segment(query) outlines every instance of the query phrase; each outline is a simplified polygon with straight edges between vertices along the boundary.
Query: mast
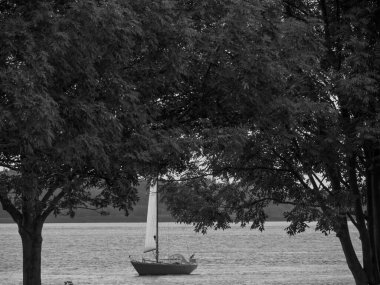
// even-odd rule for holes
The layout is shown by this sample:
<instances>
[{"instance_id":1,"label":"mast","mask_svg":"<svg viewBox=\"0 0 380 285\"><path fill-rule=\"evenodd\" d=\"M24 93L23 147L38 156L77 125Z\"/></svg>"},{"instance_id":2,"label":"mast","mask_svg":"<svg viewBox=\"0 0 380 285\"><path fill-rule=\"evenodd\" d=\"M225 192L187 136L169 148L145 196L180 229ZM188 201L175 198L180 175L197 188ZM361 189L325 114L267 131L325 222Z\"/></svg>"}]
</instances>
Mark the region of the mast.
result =
<instances>
[{"instance_id":1,"label":"mast","mask_svg":"<svg viewBox=\"0 0 380 285\"><path fill-rule=\"evenodd\" d=\"M159 254L158 239L158 180L157 178L156 185L156 197L157 195L156 200L156 262L158 263L159 258Z\"/></svg>"}]
</instances>

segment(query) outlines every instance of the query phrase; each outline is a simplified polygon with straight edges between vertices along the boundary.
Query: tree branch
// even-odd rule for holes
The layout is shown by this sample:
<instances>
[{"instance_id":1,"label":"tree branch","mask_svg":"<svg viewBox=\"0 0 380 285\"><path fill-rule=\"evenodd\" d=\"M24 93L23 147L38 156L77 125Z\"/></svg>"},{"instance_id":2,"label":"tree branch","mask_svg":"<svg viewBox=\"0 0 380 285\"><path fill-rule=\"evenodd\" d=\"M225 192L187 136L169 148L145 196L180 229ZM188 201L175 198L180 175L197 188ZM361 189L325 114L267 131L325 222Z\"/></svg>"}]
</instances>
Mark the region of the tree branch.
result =
<instances>
[{"instance_id":1,"label":"tree branch","mask_svg":"<svg viewBox=\"0 0 380 285\"><path fill-rule=\"evenodd\" d=\"M310 180L314 188L314 189L319 190L320 188L316 183L314 179L313 174L311 171L310 173L308 173L309 180Z\"/></svg>"},{"instance_id":2,"label":"tree branch","mask_svg":"<svg viewBox=\"0 0 380 285\"><path fill-rule=\"evenodd\" d=\"M320 180L318 176L314 173L313 174L314 178L317 179L318 182L327 193L333 196L334 196L334 195L330 189L326 186L324 184L322 180Z\"/></svg>"},{"instance_id":3,"label":"tree branch","mask_svg":"<svg viewBox=\"0 0 380 285\"><path fill-rule=\"evenodd\" d=\"M346 213L349 218L356 228L359 229L359 225L358 224L353 217L348 211L347 213Z\"/></svg>"},{"instance_id":4,"label":"tree branch","mask_svg":"<svg viewBox=\"0 0 380 285\"><path fill-rule=\"evenodd\" d=\"M60 188L50 188L46 193L41 200L42 205L43 204L46 204L49 199L54 193L55 191L59 189Z\"/></svg>"},{"instance_id":5,"label":"tree branch","mask_svg":"<svg viewBox=\"0 0 380 285\"><path fill-rule=\"evenodd\" d=\"M292 164L284 158L273 148L272 149L273 153L288 165L290 169L290 171L296 178L306 189L311 190L313 190L307 184L302 177L294 168Z\"/></svg>"},{"instance_id":6,"label":"tree branch","mask_svg":"<svg viewBox=\"0 0 380 285\"><path fill-rule=\"evenodd\" d=\"M62 189L60 193L51 200L48 207L44 210L40 216L42 221L45 221L46 219L50 214L56 207L61 199L67 194L71 191L71 188L65 188L67 189Z\"/></svg>"},{"instance_id":7,"label":"tree branch","mask_svg":"<svg viewBox=\"0 0 380 285\"><path fill-rule=\"evenodd\" d=\"M9 213L14 221L18 224L20 223L22 219L22 215L12 203L9 199L9 198L4 195L5 194L0 193L0 202L2 206L3 210L4 210Z\"/></svg>"}]
</instances>

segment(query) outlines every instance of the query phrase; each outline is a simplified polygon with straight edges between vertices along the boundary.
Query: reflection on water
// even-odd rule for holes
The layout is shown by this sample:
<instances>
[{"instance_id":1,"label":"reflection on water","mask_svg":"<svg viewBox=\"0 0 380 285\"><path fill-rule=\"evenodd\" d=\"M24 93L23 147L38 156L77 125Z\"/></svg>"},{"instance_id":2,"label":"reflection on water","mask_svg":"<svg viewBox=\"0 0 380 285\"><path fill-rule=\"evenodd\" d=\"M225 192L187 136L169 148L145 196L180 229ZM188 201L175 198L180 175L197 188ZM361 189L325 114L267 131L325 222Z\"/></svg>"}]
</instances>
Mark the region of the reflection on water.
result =
<instances>
[{"instance_id":1,"label":"reflection on water","mask_svg":"<svg viewBox=\"0 0 380 285\"><path fill-rule=\"evenodd\" d=\"M172 223L163 223L160 227L160 250L163 255L181 253L187 256L195 252L199 263L198 269L188 276L173 276L139 277L129 262L129 255L140 256L143 248L145 225L137 223L77 224L45 224L43 233L42 278L45 285L63 285L65 281L72 281L74 285L91 284L113 285L136 284L216 284L220 285L229 284L335 284L354 284L343 255L338 239L333 235L327 237L311 228L307 232L294 237L288 237L283 230L287 224L282 222L268 222L263 233L236 226L226 231L211 231L206 235L194 233L191 227ZM22 269L21 242L15 225L0 224L0 284L15 285L22 284ZM358 233L352 233L356 248L359 248Z\"/></svg>"}]
</instances>

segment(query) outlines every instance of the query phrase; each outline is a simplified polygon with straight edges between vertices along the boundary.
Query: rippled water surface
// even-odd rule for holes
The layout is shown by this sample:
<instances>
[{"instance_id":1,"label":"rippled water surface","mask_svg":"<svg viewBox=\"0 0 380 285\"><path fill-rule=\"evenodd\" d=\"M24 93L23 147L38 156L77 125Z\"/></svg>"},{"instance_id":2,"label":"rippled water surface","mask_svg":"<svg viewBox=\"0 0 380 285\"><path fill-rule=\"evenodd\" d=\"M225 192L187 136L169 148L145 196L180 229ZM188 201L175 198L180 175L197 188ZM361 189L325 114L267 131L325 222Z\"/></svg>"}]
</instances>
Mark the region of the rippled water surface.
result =
<instances>
[{"instance_id":1,"label":"rippled water surface","mask_svg":"<svg viewBox=\"0 0 380 285\"><path fill-rule=\"evenodd\" d=\"M45 224L43 232L42 275L44 285L56 284L63 285L65 281L72 281L75 285L88 284L104 285L177 284L293 284L340 284L349 285L354 283L345 261L338 239L333 235L327 237L311 228L307 232L294 237L288 237L283 230L287 224L282 222L268 222L263 233L236 226L226 231L209 231L207 235L194 233L191 227L166 222L160 226L160 241L162 254L182 253L187 256L195 252L199 262L198 269L190 275L182 276L139 277L129 262L128 255L140 256L143 248L145 225L136 223L78 224ZM0 224L0 285L22 284L22 269L21 242L15 225L7 224ZM353 239L356 248L359 248L358 235L353 233Z\"/></svg>"}]
</instances>

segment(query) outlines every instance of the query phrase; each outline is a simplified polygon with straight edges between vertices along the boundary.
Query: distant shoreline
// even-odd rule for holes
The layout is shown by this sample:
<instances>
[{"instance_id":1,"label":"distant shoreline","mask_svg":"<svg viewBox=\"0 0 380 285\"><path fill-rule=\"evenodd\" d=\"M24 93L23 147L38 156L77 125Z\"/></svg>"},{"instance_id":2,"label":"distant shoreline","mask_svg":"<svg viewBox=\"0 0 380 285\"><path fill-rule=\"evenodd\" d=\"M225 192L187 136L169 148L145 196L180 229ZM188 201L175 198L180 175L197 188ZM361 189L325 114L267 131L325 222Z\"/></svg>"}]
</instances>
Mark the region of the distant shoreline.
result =
<instances>
[{"instance_id":1,"label":"distant shoreline","mask_svg":"<svg viewBox=\"0 0 380 285\"><path fill-rule=\"evenodd\" d=\"M119 219L99 220L95 220L75 219L70 219L72 218L61 220L62 219L57 217L58 221L54 221L54 218L45 222L45 224L54 223L59 223L66 224L71 223L75 224L80 223L90 223L94 224L99 223L144 223L147 221L145 220L129 220L127 219L123 220ZM0 219L0 224L14 224L15 222L10 219L6 218L4 219ZM284 219L269 218L265 221L270 222L286 222L286 220ZM165 222L171 222L175 223L177 222L173 219L164 219L159 222L167 223Z\"/></svg>"}]
</instances>

